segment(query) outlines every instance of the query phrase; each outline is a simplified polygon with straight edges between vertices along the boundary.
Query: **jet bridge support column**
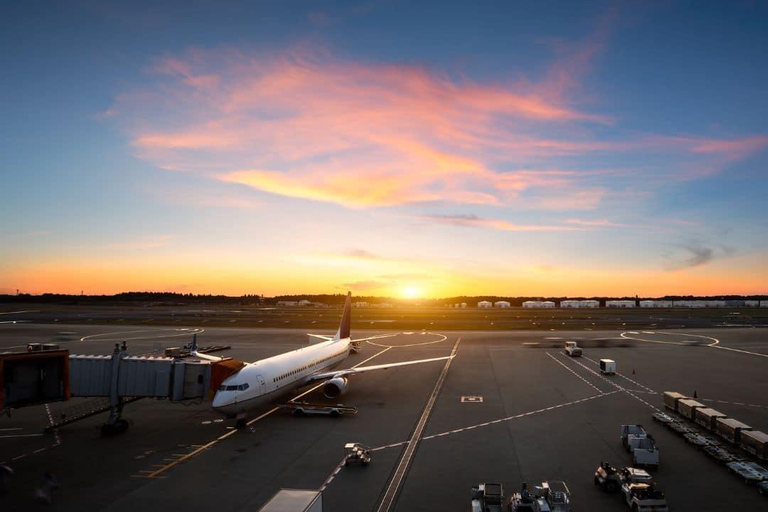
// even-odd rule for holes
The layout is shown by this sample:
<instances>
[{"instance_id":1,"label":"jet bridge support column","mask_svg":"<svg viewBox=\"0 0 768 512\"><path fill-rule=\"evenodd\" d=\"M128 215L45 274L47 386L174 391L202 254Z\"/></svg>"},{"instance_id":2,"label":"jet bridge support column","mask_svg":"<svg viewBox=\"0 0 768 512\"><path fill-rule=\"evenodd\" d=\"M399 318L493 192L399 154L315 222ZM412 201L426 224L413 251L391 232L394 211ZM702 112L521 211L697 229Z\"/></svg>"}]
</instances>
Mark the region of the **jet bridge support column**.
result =
<instances>
[{"instance_id":1,"label":"jet bridge support column","mask_svg":"<svg viewBox=\"0 0 768 512\"><path fill-rule=\"evenodd\" d=\"M110 415L108 421L101 428L102 435L110 435L123 433L127 430L129 425L127 421L121 418L123 406L122 398L119 394L118 390L119 376L119 370L121 362L127 355L127 346L124 340L121 346L115 343L115 348L112 356L110 390L109 398L110 402Z\"/></svg>"}]
</instances>

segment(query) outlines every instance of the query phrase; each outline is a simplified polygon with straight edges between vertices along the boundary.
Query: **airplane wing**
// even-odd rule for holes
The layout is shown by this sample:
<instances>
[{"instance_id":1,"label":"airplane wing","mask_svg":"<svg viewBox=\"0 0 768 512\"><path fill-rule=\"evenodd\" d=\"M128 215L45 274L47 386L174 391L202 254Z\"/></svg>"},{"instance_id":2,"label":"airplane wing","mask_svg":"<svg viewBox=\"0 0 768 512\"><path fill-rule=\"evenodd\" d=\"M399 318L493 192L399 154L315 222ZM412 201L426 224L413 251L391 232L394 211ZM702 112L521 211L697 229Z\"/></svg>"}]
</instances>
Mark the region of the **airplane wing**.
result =
<instances>
[{"instance_id":1,"label":"airplane wing","mask_svg":"<svg viewBox=\"0 0 768 512\"><path fill-rule=\"evenodd\" d=\"M454 358L456 355L434 358L377 365L338 370L334 371L315 374L308 377L306 382L308 383L331 379L338 377L345 377L371 371L383 370L412 365L432 362L443 361Z\"/></svg>"},{"instance_id":2,"label":"airplane wing","mask_svg":"<svg viewBox=\"0 0 768 512\"><path fill-rule=\"evenodd\" d=\"M399 333L394 334L384 334L376 335L369 337L358 339L351 339L350 342L354 343L371 340L384 338L397 336ZM332 336L308 333L308 336L315 338L321 339L325 341L331 341L335 338Z\"/></svg>"},{"instance_id":3,"label":"airplane wing","mask_svg":"<svg viewBox=\"0 0 768 512\"><path fill-rule=\"evenodd\" d=\"M224 359L223 357L213 356L201 353L196 350L192 350L189 355L197 358L214 362L222 361Z\"/></svg>"}]
</instances>

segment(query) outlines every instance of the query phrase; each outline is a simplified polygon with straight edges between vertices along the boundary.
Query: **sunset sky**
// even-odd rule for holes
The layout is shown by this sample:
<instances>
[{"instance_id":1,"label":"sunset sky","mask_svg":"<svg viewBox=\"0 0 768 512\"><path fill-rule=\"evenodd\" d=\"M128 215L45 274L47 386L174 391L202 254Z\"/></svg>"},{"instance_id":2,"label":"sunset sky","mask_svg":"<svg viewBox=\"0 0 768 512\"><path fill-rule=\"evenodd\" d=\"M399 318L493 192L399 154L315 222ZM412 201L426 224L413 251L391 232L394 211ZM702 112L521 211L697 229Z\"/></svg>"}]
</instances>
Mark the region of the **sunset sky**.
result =
<instances>
[{"instance_id":1,"label":"sunset sky","mask_svg":"<svg viewBox=\"0 0 768 512\"><path fill-rule=\"evenodd\" d=\"M230 294L340 293L434 297L458 295L547 296L768 294L768 1L650 2L396 2L177 2L3 2L0 6L0 219L0 293L112 293L143 290Z\"/></svg>"}]
</instances>

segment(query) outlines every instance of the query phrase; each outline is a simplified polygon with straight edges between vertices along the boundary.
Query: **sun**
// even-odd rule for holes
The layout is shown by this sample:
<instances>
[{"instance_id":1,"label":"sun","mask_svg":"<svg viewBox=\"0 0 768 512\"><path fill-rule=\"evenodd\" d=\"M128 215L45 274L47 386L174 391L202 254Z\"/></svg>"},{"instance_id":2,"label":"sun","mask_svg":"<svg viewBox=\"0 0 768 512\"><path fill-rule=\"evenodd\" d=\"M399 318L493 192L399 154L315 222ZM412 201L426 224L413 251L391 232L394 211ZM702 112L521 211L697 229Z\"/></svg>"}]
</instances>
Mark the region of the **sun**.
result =
<instances>
[{"instance_id":1,"label":"sun","mask_svg":"<svg viewBox=\"0 0 768 512\"><path fill-rule=\"evenodd\" d=\"M407 286L402 289L402 294L404 298L413 299L421 297L421 291L418 287L414 286Z\"/></svg>"}]
</instances>

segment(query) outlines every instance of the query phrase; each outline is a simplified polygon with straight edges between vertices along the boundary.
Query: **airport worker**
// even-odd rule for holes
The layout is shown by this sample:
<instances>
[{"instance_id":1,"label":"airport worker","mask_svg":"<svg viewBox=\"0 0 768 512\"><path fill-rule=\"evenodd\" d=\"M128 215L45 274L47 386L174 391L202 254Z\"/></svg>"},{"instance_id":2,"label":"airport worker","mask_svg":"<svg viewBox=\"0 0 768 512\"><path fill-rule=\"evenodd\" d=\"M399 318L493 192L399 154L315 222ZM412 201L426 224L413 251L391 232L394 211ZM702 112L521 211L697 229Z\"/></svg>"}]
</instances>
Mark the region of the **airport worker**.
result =
<instances>
[{"instance_id":1,"label":"airport worker","mask_svg":"<svg viewBox=\"0 0 768 512\"><path fill-rule=\"evenodd\" d=\"M523 482L522 486L521 495L521 499L523 503L528 503L531 501L530 494L527 487L527 483Z\"/></svg>"},{"instance_id":2,"label":"airport worker","mask_svg":"<svg viewBox=\"0 0 768 512\"><path fill-rule=\"evenodd\" d=\"M10 488L10 484L11 478L14 472L9 466L5 465L0 465L0 495L7 494Z\"/></svg>"},{"instance_id":3,"label":"airport worker","mask_svg":"<svg viewBox=\"0 0 768 512\"><path fill-rule=\"evenodd\" d=\"M35 497L38 502L47 504L51 504L52 500L52 491L60 486L52 472L48 470L43 475L41 479L41 485L35 490Z\"/></svg>"}]
</instances>

